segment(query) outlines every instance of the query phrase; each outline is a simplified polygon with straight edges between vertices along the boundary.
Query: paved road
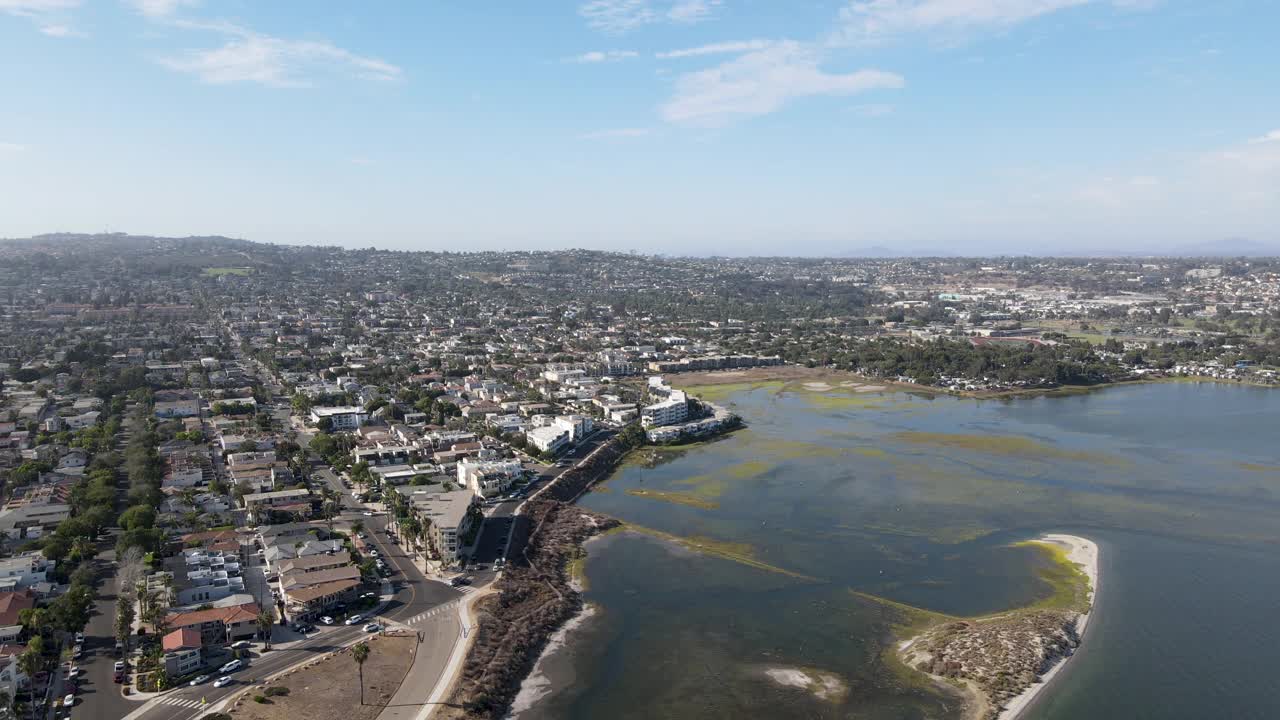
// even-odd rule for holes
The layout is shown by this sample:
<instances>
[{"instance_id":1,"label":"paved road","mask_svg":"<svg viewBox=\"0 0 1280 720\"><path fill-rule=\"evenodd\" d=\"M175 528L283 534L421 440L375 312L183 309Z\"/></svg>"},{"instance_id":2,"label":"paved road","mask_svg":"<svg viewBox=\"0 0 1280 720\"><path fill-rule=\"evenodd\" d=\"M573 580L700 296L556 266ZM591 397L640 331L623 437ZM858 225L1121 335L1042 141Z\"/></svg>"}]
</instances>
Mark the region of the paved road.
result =
<instances>
[{"instance_id":1,"label":"paved road","mask_svg":"<svg viewBox=\"0 0 1280 720\"><path fill-rule=\"evenodd\" d=\"M102 720L122 717L137 706L120 695L120 686L114 682L114 625L117 584L113 573L114 549L108 549L98 554L97 563L99 574L98 596L85 632L84 658L78 663L85 679L79 686L77 710L74 716ZM109 536L107 542L113 542L115 537Z\"/></svg>"},{"instance_id":2,"label":"paved road","mask_svg":"<svg viewBox=\"0 0 1280 720\"><path fill-rule=\"evenodd\" d=\"M385 530L386 516L365 517L357 512L346 512L336 522L360 519L365 523L369 540L373 542L386 562L396 570L392 578L395 593L379 615L382 620L406 624L425 633L429 644L420 646L419 653L426 652L420 669L415 661L414 676L440 677L459 629L452 604L464 594L442 582L426 579L398 546L387 542ZM346 646L364 634L360 627L321 627L317 632L295 645L253 657L250 667L235 674L236 682L226 688L216 689L209 683L193 688L184 688L166 693L142 712L132 716L131 720L193 720L204 714L202 699L211 705L244 688L245 683L262 678L319 655ZM115 720L125 713L94 715L94 720ZM135 702L130 713L141 707ZM448 646L440 650L435 645Z\"/></svg>"}]
</instances>

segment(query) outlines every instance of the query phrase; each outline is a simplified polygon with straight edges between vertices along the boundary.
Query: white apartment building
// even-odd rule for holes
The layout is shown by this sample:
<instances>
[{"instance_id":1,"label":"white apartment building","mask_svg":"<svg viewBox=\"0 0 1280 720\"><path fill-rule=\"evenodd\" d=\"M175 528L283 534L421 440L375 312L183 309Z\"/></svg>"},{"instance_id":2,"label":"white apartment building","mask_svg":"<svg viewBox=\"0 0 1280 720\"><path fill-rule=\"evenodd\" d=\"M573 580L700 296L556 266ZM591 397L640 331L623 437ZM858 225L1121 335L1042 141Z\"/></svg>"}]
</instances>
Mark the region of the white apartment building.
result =
<instances>
[{"instance_id":1,"label":"white apartment building","mask_svg":"<svg viewBox=\"0 0 1280 720\"><path fill-rule=\"evenodd\" d=\"M557 425L553 424L529 430L526 434L527 442L541 452L548 453L555 453L567 446L570 442L571 432Z\"/></svg>"},{"instance_id":2,"label":"white apartment building","mask_svg":"<svg viewBox=\"0 0 1280 720\"><path fill-rule=\"evenodd\" d=\"M333 430L342 431L351 431L357 429L367 421L369 414L360 406L335 406L333 407L316 407L311 409L310 416L311 422L317 424L324 418L331 420Z\"/></svg>"},{"instance_id":3,"label":"white apartment building","mask_svg":"<svg viewBox=\"0 0 1280 720\"><path fill-rule=\"evenodd\" d=\"M475 495L488 498L506 492L514 481L522 475L523 468L519 460L474 460L465 458L457 463L457 478L460 485L468 489Z\"/></svg>"},{"instance_id":4,"label":"white apartment building","mask_svg":"<svg viewBox=\"0 0 1280 720\"><path fill-rule=\"evenodd\" d=\"M641 419L644 427L657 427L681 423L687 419L688 413L687 398L683 391L673 390L667 399L655 404L649 405L641 409Z\"/></svg>"}]
</instances>

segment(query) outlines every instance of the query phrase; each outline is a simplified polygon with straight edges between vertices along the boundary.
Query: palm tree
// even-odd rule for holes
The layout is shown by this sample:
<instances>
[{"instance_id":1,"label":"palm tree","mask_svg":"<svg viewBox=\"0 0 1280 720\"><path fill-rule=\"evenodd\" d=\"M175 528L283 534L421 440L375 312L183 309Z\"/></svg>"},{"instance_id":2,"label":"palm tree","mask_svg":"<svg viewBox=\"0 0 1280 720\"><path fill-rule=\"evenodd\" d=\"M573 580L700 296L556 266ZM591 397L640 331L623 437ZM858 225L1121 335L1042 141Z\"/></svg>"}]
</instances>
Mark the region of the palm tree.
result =
<instances>
[{"instance_id":1,"label":"palm tree","mask_svg":"<svg viewBox=\"0 0 1280 720\"><path fill-rule=\"evenodd\" d=\"M356 519L351 524L352 534L358 535L362 532L365 526L362 520Z\"/></svg>"},{"instance_id":2,"label":"palm tree","mask_svg":"<svg viewBox=\"0 0 1280 720\"><path fill-rule=\"evenodd\" d=\"M259 632L264 637L264 650L270 650L270 644L273 628L276 621L275 609L267 607L258 614L256 620Z\"/></svg>"},{"instance_id":3,"label":"palm tree","mask_svg":"<svg viewBox=\"0 0 1280 720\"><path fill-rule=\"evenodd\" d=\"M93 558L96 553L96 547L93 542L86 537L81 536L76 538L72 543L70 554L71 555L82 560L87 560Z\"/></svg>"},{"instance_id":4,"label":"palm tree","mask_svg":"<svg viewBox=\"0 0 1280 720\"><path fill-rule=\"evenodd\" d=\"M364 642L360 642L352 648L352 656L358 667L360 690L360 704L364 706L363 683L363 665L368 659L370 652L368 644Z\"/></svg>"},{"instance_id":5,"label":"palm tree","mask_svg":"<svg viewBox=\"0 0 1280 720\"><path fill-rule=\"evenodd\" d=\"M36 674L40 671L42 664L42 659L39 645L34 638L28 645L28 649L18 657L18 669L31 680L33 685ZM35 720L35 703L31 702L29 705L32 720Z\"/></svg>"}]
</instances>

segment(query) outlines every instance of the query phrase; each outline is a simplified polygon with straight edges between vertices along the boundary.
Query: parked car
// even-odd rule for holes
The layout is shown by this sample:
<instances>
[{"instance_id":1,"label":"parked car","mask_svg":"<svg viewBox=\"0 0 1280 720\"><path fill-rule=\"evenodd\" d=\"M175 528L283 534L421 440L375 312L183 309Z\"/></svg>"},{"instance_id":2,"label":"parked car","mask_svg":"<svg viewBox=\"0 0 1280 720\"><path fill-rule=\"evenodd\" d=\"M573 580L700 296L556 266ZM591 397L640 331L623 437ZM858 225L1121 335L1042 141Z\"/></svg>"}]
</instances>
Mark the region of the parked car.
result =
<instances>
[{"instance_id":1,"label":"parked car","mask_svg":"<svg viewBox=\"0 0 1280 720\"><path fill-rule=\"evenodd\" d=\"M221 688L226 686L232 683L233 679L229 676L223 676L216 679L212 685L216 688Z\"/></svg>"},{"instance_id":2,"label":"parked car","mask_svg":"<svg viewBox=\"0 0 1280 720\"><path fill-rule=\"evenodd\" d=\"M126 674L124 670L119 670L114 672L113 679L115 683L123 683L125 680Z\"/></svg>"},{"instance_id":3,"label":"parked car","mask_svg":"<svg viewBox=\"0 0 1280 720\"><path fill-rule=\"evenodd\" d=\"M220 668L220 673L229 673L237 671L244 666L243 660L236 659L227 663Z\"/></svg>"},{"instance_id":4,"label":"parked car","mask_svg":"<svg viewBox=\"0 0 1280 720\"><path fill-rule=\"evenodd\" d=\"M305 634L312 632L316 630L315 626L307 623L303 623L294 625L294 631Z\"/></svg>"},{"instance_id":5,"label":"parked car","mask_svg":"<svg viewBox=\"0 0 1280 720\"><path fill-rule=\"evenodd\" d=\"M364 620L363 616L359 614L355 614L348 618L344 623L349 626L358 624Z\"/></svg>"},{"instance_id":6,"label":"parked car","mask_svg":"<svg viewBox=\"0 0 1280 720\"><path fill-rule=\"evenodd\" d=\"M83 632L77 632L74 636L74 640L75 644L82 645L85 641L85 636Z\"/></svg>"},{"instance_id":7,"label":"parked car","mask_svg":"<svg viewBox=\"0 0 1280 720\"><path fill-rule=\"evenodd\" d=\"M252 647L252 642L245 640L233 642L230 646L233 649L248 649Z\"/></svg>"},{"instance_id":8,"label":"parked car","mask_svg":"<svg viewBox=\"0 0 1280 720\"><path fill-rule=\"evenodd\" d=\"M67 708L71 708L75 702L75 698L74 694L67 694L63 699L63 707Z\"/></svg>"},{"instance_id":9,"label":"parked car","mask_svg":"<svg viewBox=\"0 0 1280 720\"><path fill-rule=\"evenodd\" d=\"M210 675L202 674L190 681L189 686L196 686L202 684L206 682L210 679Z\"/></svg>"},{"instance_id":10,"label":"parked car","mask_svg":"<svg viewBox=\"0 0 1280 720\"><path fill-rule=\"evenodd\" d=\"M367 623L363 628L363 632L374 633L378 632L383 628L377 623Z\"/></svg>"},{"instance_id":11,"label":"parked car","mask_svg":"<svg viewBox=\"0 0 1280 720\"><path fill-rule=\"evenodd\" d=\"M360 597L363 599L375 599L378 597L377 593L371 591L363 593Z\"/></svg>"},{"instance_id":12,"label":"parked car","mask_svg":"<svg viewBox=\"0 0 1280 720\"><path fill-rule=\"evenodd\" d=\"M80 672L80 667L72 665L69 669L67 675L67 679L73 679L79 676Z\"/></svg>"},{"instance_id":13,"label":"parked car","mask_svg":"<svg viewBox=\"0 0 1280 720\"><path fill-rule=\"evenodd\" d=\"M113 669L118 672L119 671L125 670L126 666L126 662L123 660L119 660L114 663Z\"/></svg>"},{"instance_id":14,"label":"parked car","mask_svg":"<svg viewBox=\"0 0 1280 720\"><path fill-rule=\"evenodd\" d=\"M334 625L335 621L333 617L329 616L325 616L321 618L321 622L326 625Z\"/></svg>"}]
</instances>

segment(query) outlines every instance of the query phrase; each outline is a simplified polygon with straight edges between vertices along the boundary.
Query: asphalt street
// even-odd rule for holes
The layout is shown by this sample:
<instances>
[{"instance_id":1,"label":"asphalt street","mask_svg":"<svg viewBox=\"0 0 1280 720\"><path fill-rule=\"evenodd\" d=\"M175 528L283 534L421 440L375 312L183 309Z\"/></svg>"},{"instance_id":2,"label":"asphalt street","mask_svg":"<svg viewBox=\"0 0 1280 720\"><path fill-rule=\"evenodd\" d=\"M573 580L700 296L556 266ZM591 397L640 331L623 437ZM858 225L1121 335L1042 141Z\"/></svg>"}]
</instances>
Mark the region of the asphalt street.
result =
<instances>
[{"instance_id":1,"label":"asphalt street","mask_svg":"<svg viewBox=\"0 0 1280 720\"><path fill-rule=\"evenodd\" d=\"M194 720L205 713L205 708L243 689L246 685L320 655L346 646L365 634L359 626L321 626L304 641L264 653L254 650L248 667L234 674L235 682L225 688L213 688L211 681L196 687L186 687L167 692L145 705L119 697L119 686L112 683L109 673L105 680L111 689L100 697L87 695L82 710L74 714L96 720L116 720L128 716L132 720ZM441 674L458 630L456 616L451 612L430 612L461 597L463 592L438 581L426 579L398 546L386 541L385 516L365 517L352 500L349 509L336 521L344 524L356 519L364 521L368 537L395 572L391 578L394 593L377 617L385 622L398 622L427 633L445 649L424 645L420 649L429 653L422 668L415 667L415 673L424 676ZM106 620L106 653L110 654L110 620ZM110 672L112 665L108 662L103 665ZM338 488L342 485L334 475Z\"/></svg>"}]
</instances>

